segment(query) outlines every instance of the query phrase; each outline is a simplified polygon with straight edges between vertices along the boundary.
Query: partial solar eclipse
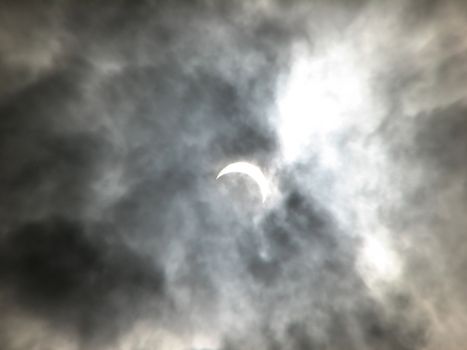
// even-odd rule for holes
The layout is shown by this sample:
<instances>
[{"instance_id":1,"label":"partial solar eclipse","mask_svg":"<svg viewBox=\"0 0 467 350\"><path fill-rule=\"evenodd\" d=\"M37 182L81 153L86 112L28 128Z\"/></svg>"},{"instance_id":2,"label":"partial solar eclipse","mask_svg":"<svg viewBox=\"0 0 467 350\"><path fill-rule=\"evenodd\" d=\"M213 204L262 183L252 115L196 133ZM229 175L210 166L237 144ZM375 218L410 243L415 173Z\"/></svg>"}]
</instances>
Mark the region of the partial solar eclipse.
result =
<instances>
[{"instance_id":1,"label":"partial solar eclipse","mask_svg":"<svg viewBox=\"0 0 467 350\"><path fill-rule=\"evenodd\" d=\"M225 175L230 174L241 174L246 175L252 179L257 185L260 191L262 198L262 202L264 203L270 194L270 185L268 180L265 176L261 169L257 166L247 162L236 162L228 165L221 170L217 175L216 179L218 179Z\"/></svg>"}]
</instances>

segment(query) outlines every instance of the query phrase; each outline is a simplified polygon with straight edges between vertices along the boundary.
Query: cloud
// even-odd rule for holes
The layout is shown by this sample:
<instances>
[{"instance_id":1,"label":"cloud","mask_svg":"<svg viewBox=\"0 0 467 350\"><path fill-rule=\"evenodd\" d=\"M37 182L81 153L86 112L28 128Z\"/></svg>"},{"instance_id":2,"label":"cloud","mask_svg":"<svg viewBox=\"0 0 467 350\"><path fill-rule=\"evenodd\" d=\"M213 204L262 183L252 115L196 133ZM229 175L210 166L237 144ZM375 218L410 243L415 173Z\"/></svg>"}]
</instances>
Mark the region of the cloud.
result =
<instances>
[{"instance_id":1,"label":"cloud","mask_svg":"<svg viewBox=\"0 0 467 350\"><path fill-rule=\"evenodd\" d=\"M39 5L25 1L4 3L0 28L0 276L0 341L4 349L228 349L462 349L465 340L465 284L462 277L465 265L465 124L464 55L465 6L455 1L380 2L356 1L239 1L231 4L219 1L123 1L98 3L66 1ZM246 160L258 164L278 188L273 199L263 206L246 179L233 177L216 183L216 173L229 162Z\"/></svg>"},{"instance_id":2,"label":"cloud","mask_svg":"<svg viewBox=\"0 0 467 350\"><path fill-rule=\"evenodd\" d=\"M139 307L141 313L149 305L141 304L145 293L163 299L165 292L165 280L163 272L149 259L139 255L117 241L115 229L101 224L91 228L84 228L83 224L56 217L28 223L8 233L2 240L1 263L2 288L6 301L17 303L36 316L48 319L55 328L62 329L65 334L70 331L90 341L100 340L104 338L106 342L111 342L111 337L115 331L128 324L119 324L119 315L123 313L129 317L130 312L136 314Z\"/></svg>"}]
</instances>

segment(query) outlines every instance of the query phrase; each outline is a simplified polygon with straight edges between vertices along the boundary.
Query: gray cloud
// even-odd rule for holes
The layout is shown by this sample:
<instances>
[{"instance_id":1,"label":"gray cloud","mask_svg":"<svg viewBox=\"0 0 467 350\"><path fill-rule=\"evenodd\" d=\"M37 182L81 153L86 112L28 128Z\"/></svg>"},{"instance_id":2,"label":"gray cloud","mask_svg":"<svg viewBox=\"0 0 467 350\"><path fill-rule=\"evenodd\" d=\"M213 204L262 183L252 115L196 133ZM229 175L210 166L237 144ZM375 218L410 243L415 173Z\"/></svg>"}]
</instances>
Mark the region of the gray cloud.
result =
<instances>
[{"instance_id":1,"label":"gray cloud","mask_svg":"<svg viewBox=\"0 0 467 350\"><path fill-rule=\"evenodd\" d=\"M2 349L293 349L462 349L465 342L465 249L466 167L464 64L465 5L454 1L379 2L363 1L239 1L231 4L218 1L123 1L98 3L65 1L41 4L8 1L1 5L0 46L0 300L0 343ZM260 164L278 189L271 200L263 206L248 179L229 177L216 182L215 174L230 161L247 160Z\"/></svg>"},{"instance_id":2,"label":"gray cloud","mask_svg":"<svg viewBox=\"0 0 467 350\"><path fill-rule=\"evenodd\" d=\"M150 260L133 252L118 242L118 232L113 228L102 224L86 229L78 223L58 218L53 218L38 222L27 223L9 233L2 241L1 263L2 289L6 292L5 297L6 301L17 303L40 317L47 317L57 328L77 333L81 337L91 341L100 340L111 341L111 335L122 326L118 321L118 316L122 314L126 315L138 308L142 309L141 301L146 294L163 298L165 286L163 273Z\"/></svg>"}]
</instances>

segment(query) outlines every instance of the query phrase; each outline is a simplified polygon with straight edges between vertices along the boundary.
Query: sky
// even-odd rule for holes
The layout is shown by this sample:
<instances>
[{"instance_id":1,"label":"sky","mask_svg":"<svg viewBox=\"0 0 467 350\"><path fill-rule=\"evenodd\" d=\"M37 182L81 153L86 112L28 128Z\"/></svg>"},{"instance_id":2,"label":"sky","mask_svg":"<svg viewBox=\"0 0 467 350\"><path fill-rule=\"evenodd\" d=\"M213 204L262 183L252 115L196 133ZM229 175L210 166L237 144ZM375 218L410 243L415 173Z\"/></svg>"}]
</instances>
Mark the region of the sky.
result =
<instances>
[{"instance_id":1,"label":"sky","mask_svg":"<svg viewBox=\"0 0 467 350\"><path fill-rule=\"evenodd\" d=\"M1 0L0 9L0 348L4 350L388 350L464 350L467 346L467 179L467 5L461 0L370 1L366 0L191 0L37 1ZM242 174L217 175L228 164L240 161L258 165L270 183L270 194L265 201L253 180Z\"/></svg>"}]
</instances>

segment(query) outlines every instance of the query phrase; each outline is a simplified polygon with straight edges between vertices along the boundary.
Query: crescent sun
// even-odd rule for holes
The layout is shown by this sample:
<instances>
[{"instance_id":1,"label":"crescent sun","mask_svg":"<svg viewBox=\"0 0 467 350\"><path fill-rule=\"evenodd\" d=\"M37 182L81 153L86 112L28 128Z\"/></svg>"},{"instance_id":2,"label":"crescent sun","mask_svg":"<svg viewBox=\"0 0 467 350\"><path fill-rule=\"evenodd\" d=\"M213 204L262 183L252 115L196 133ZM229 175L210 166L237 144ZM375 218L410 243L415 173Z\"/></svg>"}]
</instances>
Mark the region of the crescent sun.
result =
<instances>
[{"instance_id":1,"label":"crescent sun","mask_svg":"<svg viewBox=\"0 0 467 350\"><path fill-rule=\"evenodd\" d=\"M221 170L218 174L216 180L225 175L233 173L243 174L249 176L258 186L260 190L262 198L263 204L270 194L269 182L259 167L250 163L246 162L236 162L228 165Z\"/></svg>"}]
</instances>

